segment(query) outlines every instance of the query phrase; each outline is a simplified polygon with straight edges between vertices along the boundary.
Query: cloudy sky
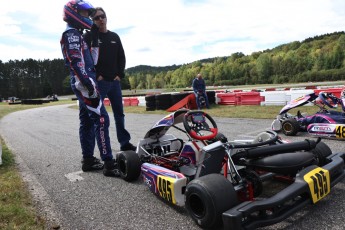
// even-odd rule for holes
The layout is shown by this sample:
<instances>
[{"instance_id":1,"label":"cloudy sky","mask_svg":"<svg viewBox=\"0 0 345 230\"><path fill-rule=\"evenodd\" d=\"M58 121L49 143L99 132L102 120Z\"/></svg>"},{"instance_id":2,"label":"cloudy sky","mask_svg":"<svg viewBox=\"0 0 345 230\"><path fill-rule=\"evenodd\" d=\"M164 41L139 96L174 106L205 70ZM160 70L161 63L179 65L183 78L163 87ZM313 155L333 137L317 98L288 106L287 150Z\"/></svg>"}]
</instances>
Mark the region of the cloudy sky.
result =
<instances>
[{"instance_id":1,"label":"cloudy sky","mask_svg":"<svg viewBox=\"0 0 345 230\"><path fill-rule=\"evenodd\" d=\"M93 6L101 6L105 9L108 19L108 29L117 32L120 36L127 56L127 68L139 65L164 66L176 64L184 64L206 58L222 56L229 56L233 53L240 52L246 54L271 48L294 41L301 41L309 37L345 30L345 0L339 0L144 0L125 0L121 1L113 0L89 0ZM5 62L30 58L38 60L62 58L59 41L61 34L65 28L65 23L62 19L62 9L67 0L17 0L3 2L2 8L0 12L0 61Z\"/></svg>"}]
</instances>

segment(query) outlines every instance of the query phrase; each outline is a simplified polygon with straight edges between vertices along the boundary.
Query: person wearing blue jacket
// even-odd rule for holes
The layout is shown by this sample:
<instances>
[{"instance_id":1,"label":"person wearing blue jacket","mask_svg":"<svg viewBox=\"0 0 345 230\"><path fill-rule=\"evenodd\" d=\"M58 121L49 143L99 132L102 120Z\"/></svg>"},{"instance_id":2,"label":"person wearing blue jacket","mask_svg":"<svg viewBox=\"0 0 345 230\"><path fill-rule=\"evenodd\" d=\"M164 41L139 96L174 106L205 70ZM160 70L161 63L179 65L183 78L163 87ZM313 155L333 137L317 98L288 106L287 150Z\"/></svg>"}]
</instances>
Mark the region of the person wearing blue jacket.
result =
<instances>
[{"instance_id":1,"label":"person wearing blue jacket","mask_svg":"<svg viewBox=\"0 0 345 230\"><path fill-rule=\"evenodd\" d=\"M205 101L205 104L208 109L209 109L209 103L208 98L206 92L206 85L204 79L203 79L201 74L199 73L193 81L192 84L193 91L195 95L196 99L196 103L197 103L198 110L200 110L202 105L201 103L201 99L202 97Z\"/></svg>"},{"instance_id":2,"label":"person wearing blue jacket","mask_svg":"<svg viewBox=\"0 0 345 230\"><path fill-rule=\"evenodd\" d=\"M116 177L120 176L120 172L113 156L110 143L109 130L109 116L100 98L96 80L96 73L94 63L98 58L98 46L96 38L94 42L94 47L89 48L83 38L82 35L84 29L91 29L93 23L90 17L95 11L94 7L88 2L80 0L71 0L64 6L63 13L63 19L67 24L67 28L62 34L60 42L62 52L65 64L70 70L70 77L71 87L78 99L79 105L79 118L80 122L79 131L79 135L82 153L82 171L103 170L103 175ZM104 162L104 165L98 158L94 157L95 139L96 139L101 158Z\"/></svg>"}]
</instances>

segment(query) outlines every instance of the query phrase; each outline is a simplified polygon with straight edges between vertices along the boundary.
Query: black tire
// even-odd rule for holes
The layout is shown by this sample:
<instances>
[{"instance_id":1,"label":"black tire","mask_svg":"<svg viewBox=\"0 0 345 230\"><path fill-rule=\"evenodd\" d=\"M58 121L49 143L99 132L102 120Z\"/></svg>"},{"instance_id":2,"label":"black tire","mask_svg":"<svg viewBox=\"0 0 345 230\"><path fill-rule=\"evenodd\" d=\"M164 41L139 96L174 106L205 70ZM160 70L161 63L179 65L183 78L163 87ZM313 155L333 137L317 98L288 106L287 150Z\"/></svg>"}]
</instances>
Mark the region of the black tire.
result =
<instances>
[{"instance_id":1,"label":"black tire","mask_svg":"<svg viewBox=\"0 0 345 230\"><path fill-rule=\"evenodd\" d=\"M318 166L322 166L328 163L327 157L331 155L332 154L332 150L330 149L328 145L323 142L319 142L316 146L315 149L312 150L313 154L315 154L318 160Z\"/></svg>"},{"instance_id":2,"label":"black tire","mask_svg":"<svg viewBox=\"0 0 345 230\"><path fill-rule=\"evenodd\" d=\"M145 101L147 102L152 101L150 102L155 101L156 98L155 95L149 95L145 96Z\"/></svg>"},{"instance_id":3,"label":"black tire","mask_svg":"<svg viewBox=\"0 0 345 230\"><path fill-rule=\"evenodd\" d=\"M196 223L198 225L203 228L212 228L219 227L222 223L222 213L235 206L238 202L237 195L233 186L230 181L223 176L219 174L208 174L210 175L203 176L197 179L193 180L187 185L185 195L186 201L185 206L189 214Z\"/></svg>"},{"instance_id":4,"label":"black tire","mask_svg":"<svg viewBox=\"0 0 345 230\"><path fill-rule=\"evenodd\" d=\"M215 91L206 91L206 92L209 102L210 106L212 104L215 104L216 99L215 98Z\"/></svg>"},{"instance_id":5,"label":"black tire","mask_svg":"<svg viewBox=\"0 0 345 230\"><path fill-rule=\"evenodd\" d=\"M157 95L156 96L156 109L159 110L165 110L172 106L171 97L171 95L169 94L159 94Z\"/></svg>"},{"instance_id":6,"label":"black tire","mask_svg":"<svg viewBox=\"0 0 345 230\"><path fill-rule=\"evenodd\" d=\"M137 180L140 175L141 171L141 162L139 156L133 151L124 151L119 154L118 162L121 175L121 178L128 182L132 181Z\"/></svg>"},{"instance_id":7,"label":"black tire","mask_svg":"<svg viewBox=\"0 0 345 230\"><path fill-rule=\"evenodd\" d=\"M179 93L177 94L171 94L171 102L173 106L175 104L182 100L190 94L191 93Z\"/></svg>"},{"instance_id":8,"label":"black tire","mask_svg":"<svg viewBox=\"0 0 345 230\"><path fill-rule=\"evenodd\" d=\"M294 136L299 132L300 128L300 126L297 120L293 118L288 118L282 122L282 132L287 136Z\"/></svg>"}]
</instances>

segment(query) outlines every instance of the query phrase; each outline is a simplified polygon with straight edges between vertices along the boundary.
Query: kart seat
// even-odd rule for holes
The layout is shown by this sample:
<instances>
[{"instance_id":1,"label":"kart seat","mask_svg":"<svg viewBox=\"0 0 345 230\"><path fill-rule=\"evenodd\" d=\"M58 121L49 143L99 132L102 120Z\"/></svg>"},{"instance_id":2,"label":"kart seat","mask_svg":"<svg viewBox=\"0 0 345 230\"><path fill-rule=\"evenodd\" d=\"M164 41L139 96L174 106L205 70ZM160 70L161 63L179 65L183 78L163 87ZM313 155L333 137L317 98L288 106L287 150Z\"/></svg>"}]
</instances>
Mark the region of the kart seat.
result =
<instances>
[{"instance_id":1,"label":"kart seat","mask_svg":"<svg viewBox=\"0 0 345 230\"><path fill-rule=\"evenodd\" d=\"M294 175L303 168L310 165L317 163L315 156L312 152L305 151L296 152L277 154L257 159L251 159L246 161L246 165L259 169L275 173L281 174Z\"/></svg>"}]
</instances>

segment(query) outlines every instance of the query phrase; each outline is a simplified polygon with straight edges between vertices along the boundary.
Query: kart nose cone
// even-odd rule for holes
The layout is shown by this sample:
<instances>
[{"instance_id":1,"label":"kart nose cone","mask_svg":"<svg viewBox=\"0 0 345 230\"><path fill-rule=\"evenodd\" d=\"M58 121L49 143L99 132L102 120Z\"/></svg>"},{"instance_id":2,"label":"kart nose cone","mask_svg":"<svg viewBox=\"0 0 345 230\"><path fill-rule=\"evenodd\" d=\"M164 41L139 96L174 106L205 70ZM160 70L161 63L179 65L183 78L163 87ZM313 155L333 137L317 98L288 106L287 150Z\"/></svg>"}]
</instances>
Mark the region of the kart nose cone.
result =
<instances>
[{"instance_id":1,"label":"kart nose cone","mask_svg":"<svg viewBox=\"0 0 345 230\"><path fill-rule=\"evenodd\" d=\"M280 121L276 119L276 120L273 121L271 125L271 127L273 131L277 131L277 132L281 131L282 127L281 122Z\"/></svg>"}]
</instances>

